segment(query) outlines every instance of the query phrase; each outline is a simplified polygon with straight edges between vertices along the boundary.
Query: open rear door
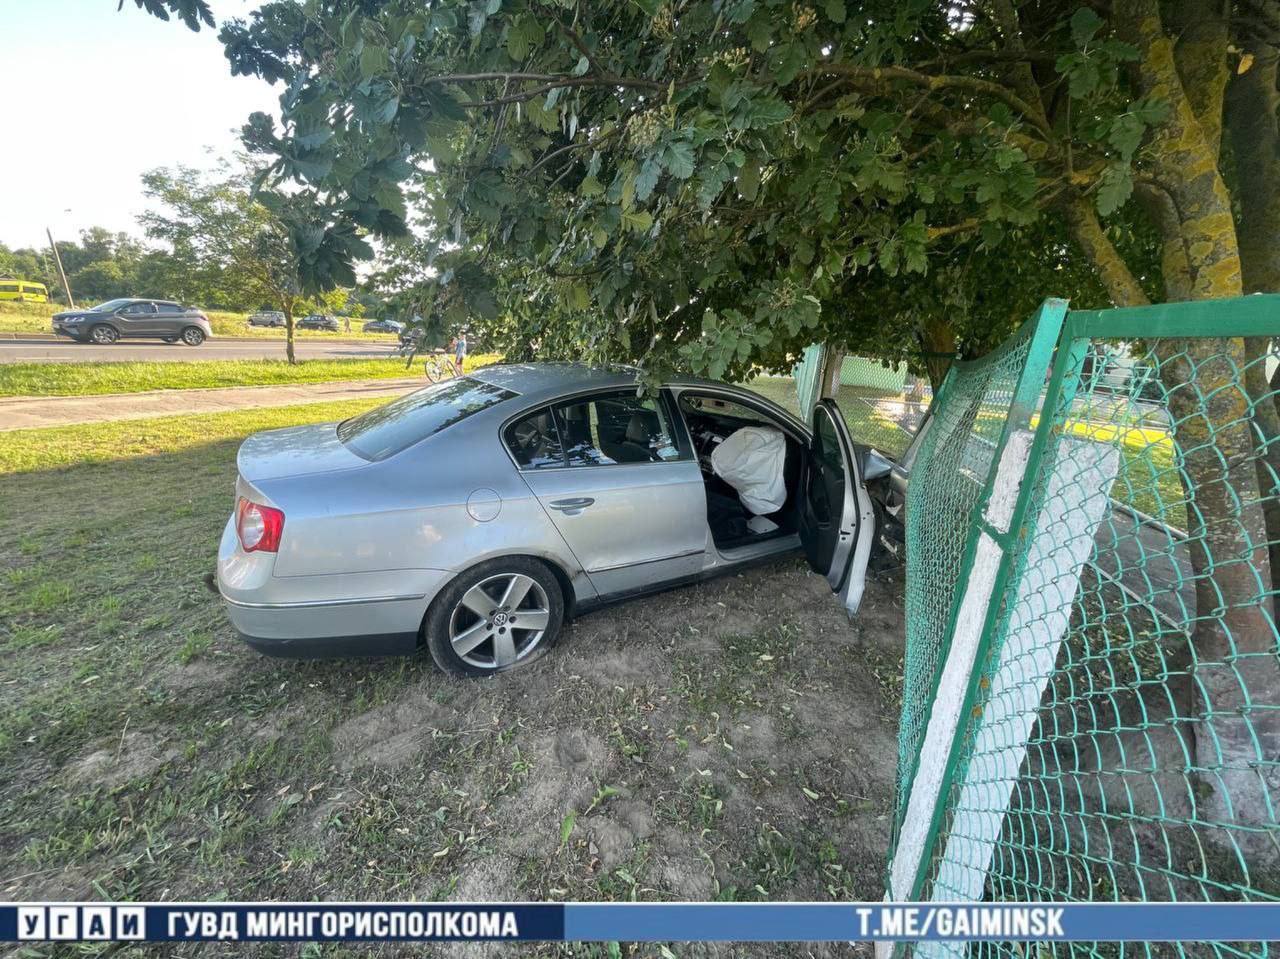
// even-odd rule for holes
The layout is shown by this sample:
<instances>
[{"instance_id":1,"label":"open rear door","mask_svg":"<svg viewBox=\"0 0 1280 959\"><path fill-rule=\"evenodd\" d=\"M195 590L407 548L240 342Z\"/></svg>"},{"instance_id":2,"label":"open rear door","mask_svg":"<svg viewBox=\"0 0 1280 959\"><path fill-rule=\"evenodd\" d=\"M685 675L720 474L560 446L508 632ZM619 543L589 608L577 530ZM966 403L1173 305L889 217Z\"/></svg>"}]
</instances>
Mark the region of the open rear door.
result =
<instances>
[{"instance_id":1,"label":"open rear door","mask_svg":"<svg viewBox=\"0 0 1280 959\"><path fill-rule=\"evenodd\" d=\"M838 593L850 616L857 612L863 595L867 565L875 532L873 507L862 476L862 467L839 409L831 399L823 399L815 406L812 422L813 435L804 473L800 517L800 537L809 563L815 572L826 576L833 592Z\"/></svg>"}]
</instances>

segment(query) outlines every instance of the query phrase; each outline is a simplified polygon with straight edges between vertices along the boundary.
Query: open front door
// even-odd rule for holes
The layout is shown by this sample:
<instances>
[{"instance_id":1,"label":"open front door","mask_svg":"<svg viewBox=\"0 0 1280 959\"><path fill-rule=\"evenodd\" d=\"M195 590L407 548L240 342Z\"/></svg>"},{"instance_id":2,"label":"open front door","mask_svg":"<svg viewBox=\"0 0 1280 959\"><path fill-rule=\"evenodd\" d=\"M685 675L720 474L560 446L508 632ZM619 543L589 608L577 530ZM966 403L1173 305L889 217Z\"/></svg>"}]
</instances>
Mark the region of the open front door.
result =
<instances>
[{"instance_id":1,"label":"open front door","mask_svg":"<svg viewBox=\"0 0 1280 959\"><path fill-rule=\"evenodd\" d=\"M813 434L803 478L799 533L809 563L814 571L826 576L833 592L838 593L851 616L857 612L864 591L866 570L874 535L874 513L870 497L864 485L861 464L839 409L831 399L823 399L815 406L812 423Z\"/></svg>"}]
</instances>

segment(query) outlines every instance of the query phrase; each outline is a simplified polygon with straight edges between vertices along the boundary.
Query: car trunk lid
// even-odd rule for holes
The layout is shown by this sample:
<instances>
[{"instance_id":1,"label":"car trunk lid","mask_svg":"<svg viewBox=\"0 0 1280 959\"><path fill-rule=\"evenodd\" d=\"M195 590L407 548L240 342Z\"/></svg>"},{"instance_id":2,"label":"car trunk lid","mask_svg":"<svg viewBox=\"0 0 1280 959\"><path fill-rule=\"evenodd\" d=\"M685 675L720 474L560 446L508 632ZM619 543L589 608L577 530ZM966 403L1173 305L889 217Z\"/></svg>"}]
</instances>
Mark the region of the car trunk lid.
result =
<instances>
[{"instance_id":1,"label":"car trunk lid","mask_svg":"<svg viewBox=\"0 0 1280 959\"><path fill-rule=\"evenodd\" d=\"M267 431L255 434L244 441L236 455L239 474L249 483L289 476L295 476L357 468L366 465L367 461L349 450L337 436L337 423L329 422Z\"/></svg>"}]
</instances>

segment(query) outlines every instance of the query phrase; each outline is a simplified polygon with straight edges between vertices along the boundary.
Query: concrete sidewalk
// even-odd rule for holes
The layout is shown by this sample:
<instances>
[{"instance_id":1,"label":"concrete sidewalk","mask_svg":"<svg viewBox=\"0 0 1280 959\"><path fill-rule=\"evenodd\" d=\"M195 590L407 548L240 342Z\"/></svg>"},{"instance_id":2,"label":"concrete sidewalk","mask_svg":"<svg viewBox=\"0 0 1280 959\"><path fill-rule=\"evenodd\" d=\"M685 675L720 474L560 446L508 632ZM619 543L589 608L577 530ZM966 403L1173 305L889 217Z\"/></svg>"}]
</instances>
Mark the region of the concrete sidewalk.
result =
<instances>
[{"instance_id":1,"label":"concrete sidewalk","mask_svg":"<svg viewBox=\"0 0 1280 959\"><path fill-rule=\"evenodd\" d=\"M391 398L429 384L420 378L386 379L278 386L154 391L128 394L40 397L0 397L0 431L47 427L116 420L125 420L369 398Z\"/></svg>"}]
</instances>

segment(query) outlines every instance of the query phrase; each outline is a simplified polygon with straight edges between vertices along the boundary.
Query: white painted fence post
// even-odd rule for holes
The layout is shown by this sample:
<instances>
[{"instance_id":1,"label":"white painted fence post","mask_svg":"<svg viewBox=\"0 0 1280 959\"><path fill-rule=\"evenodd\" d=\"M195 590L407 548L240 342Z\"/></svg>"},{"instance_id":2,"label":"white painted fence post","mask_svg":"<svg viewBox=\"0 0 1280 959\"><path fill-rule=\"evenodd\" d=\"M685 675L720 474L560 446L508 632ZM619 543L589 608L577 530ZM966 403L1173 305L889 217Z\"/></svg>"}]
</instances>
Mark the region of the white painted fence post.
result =
<instances>
[{"instance_id":1,"label":"white painted fence post","mask_svg":"<svg viewBox=\"0 0 1280 959\"><path fill-rule=\"evenodd\" d=\"M1067 631L1083 568L1091 555L1098 526L1106 514L1120 456L1114 446L1067 437L1060 439L1047 485L1025 546L1030 559L1012 588L1010 620L977 729L973 757L961 789L939 870L929 894L934 901L980 900L1037 714ZM999 566L1000 552L994 541L983 532L933 710L891 874L890 895L895 899L906 898L926 850L923 846L941 791L943 770L964 699L970 680L980 631L990 602L995 574L984 569L987 562ZM1002 457L987 514L988 524L1005 533L1021 480L1004 474L1006 470L1025 469L1032 433L1020 431L1012 435ZM946 943L920 943L913 954L928 959L951 954ZM877 949L877 956L890 956L892 949ZM935 741L935 716L940 720Z\"/></svg>"}]
</instances>

